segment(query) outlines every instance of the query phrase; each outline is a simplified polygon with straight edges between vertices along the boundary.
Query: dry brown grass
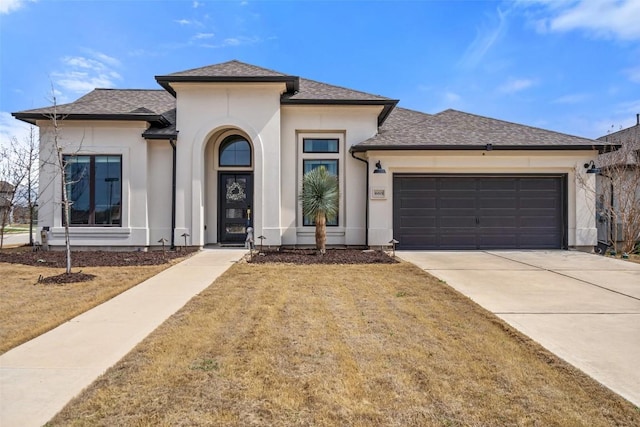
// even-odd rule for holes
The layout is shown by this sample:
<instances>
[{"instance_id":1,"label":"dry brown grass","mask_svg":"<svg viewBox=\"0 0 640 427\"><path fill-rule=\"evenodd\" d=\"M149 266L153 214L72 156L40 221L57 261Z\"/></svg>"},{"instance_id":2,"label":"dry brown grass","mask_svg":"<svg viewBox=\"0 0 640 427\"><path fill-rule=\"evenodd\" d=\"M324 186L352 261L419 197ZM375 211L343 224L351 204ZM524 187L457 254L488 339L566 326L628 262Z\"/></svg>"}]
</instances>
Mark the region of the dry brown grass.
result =
<instances>
[{"instance_id":1,"label":"dry brown grass","mask_svg":"<svg viewBox=\"0 0 640 427\"><path fill-rule=\"evenodd\" d=\"M394 265L308 266L238 264L178 312L55 417L49 425L104 426L284 425L311 426L540 425L581 426L640 425L638 409L561 361L443 283L408 263Z\"/></svg>"},{"instance_id":2,"label":"dry brown grass","mask_svg":"<svg viewBox=\"0 0 640 427\"><path fill-rule=\"evenodd\" d=\"M83 267L82 272L98 276L91 281L59 285L37 283L39 275L47 277L63 273L65 269L29 266L17 264L0 263L0 354L13 348L108 300L174 264L176 260L163 265L153 266L108 267Z\"/></svg>"}]
</instances>

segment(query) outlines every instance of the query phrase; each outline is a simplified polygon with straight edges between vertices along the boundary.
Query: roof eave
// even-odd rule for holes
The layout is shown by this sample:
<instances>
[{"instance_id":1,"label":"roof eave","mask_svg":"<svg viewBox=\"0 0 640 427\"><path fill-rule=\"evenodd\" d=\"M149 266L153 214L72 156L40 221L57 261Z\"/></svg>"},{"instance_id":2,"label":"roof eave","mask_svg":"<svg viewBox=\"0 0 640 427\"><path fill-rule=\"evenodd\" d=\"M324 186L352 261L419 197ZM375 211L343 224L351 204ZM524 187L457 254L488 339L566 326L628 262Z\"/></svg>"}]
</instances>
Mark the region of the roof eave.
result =
<instances>
[{"instance_id":1,"label":"roof eave","mask_svg":"<svg viewBox=\"0 0 640 427\"><path fill-rule=\"evenodd\" d=\"M433 151L437 150L448 151L568 151L589 151L596 150L600 153L604 153L607 148L611 148L611 144L605 145L559 145L553 146L531 145L523 146L493 145L489 146L467 145L426 145L355 145L350 148L350 151L355 152L380 151L417 151L422 150Z\"/></svg>"},{"instance_id":2,"label":"roof eave","mask_svg":"<svg viewBox=\"0 0 640 427\"><path fill-rule=\"evenodd\" d=\"M281 104L288 105L356 105L379 106L384 106L378 117L378 126L381 126L395 107L399 101L391 99L387 100L368 100L346 99L292 99L284 97L281 100Z\"/></svg>"},{"instance_id":3,"label":"roof eave","mask_svg":"<svg viewBox=\"0 0 640 427\"><path fill-rule=\"evenodd\" d=\"M67 114L57 113L56 118L60 120L86 120L109 121L143 121L164 126L171 124L164 116L155 114L151 115L147 114L83 114L71 113ZM33 124L35 124L37 120L48 120L52 118L52 114L40 113L12 113L12 116L20 120Z\"/></svg>"},{"instance_id":4,"label":"roof eave","mask_svg":"<svg viewBox=\"0 0 640 427\"><path fill-rule=\"evenodd\" d=\"M155 79L161 86L175 97L176 93L171 84L184 82L191 83L285 83L286 87L288 93L293 93L299 90L299 77L295 76L156 76Z\"/></svg>"}]
</instances>

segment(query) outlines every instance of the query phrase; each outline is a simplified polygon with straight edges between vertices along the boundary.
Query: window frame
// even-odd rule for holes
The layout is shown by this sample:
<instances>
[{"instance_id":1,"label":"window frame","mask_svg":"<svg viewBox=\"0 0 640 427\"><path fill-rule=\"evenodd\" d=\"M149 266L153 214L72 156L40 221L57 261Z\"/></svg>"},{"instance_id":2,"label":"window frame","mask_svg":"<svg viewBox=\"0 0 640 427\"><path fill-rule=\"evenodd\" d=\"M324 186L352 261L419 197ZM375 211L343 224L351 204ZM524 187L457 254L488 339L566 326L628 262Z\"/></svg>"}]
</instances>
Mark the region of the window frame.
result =
<instances>
[{"instance_id":1,"label":"window frame","mask_svg":"<svg viewBox=\"0 0 640 427\"><path fill-rule=\"evenodd\" d=\"M340 154L340 138L317 138L302 137L302 149L304 154L312 153L333 154ZM328 151L318 150L320 151L312 150L307 150L306 143L308 141L321 141L319 140L330 141L336 141L336 151Z\"/></svg>"},{"instance_id":2,"label":"window frame","mask_svg":"<svg viewBox=\"0 0 640 427\"><path fill-rule=\"evenodd\" d=\"M75 223L71 220L70 227L94 227L119 228L123 227L123 212L122 208L123 200L123 158L122 154L64 154L63 157L65 180L61 183L63 187L68 170L69 159L85 157L89 159L88 185L89 189L89 207L87 215L87 223ZM102 157L117 157L119 160L118 175L117 180L119 184L118 192L119 196L119 204L115 204L111 203L110 210L115 206L119 206L120 210L119 218L117 223L111 222L110 224L100 223L96 223L96 196L97 192L96 183L96 159ZM70 187L75 183L67 183L67 199L71 202ZM62 225L66 225L66 217L64 211L64 206L62 206ZM71 209L74 207L72 203Z\"/></svg>"},{"instance_id":3,"label":"window frame","mask_svg":"<svg viewBox=\"0 0 640 427\"><path fill-rule=\"evenodd\" d=\"M306 162L335 162L335 168L338 173L337 175L338 181L338 185L340 185L340 174L339 176L340 168L340 159L336 158L330 158L328 159L324 158L320 159L312 158L302 158L302 172L304 177L305 171L305 166ZM327 227L338 227L340 224L340 205L338 213L333 221L327 219L326 224ZM315 227L315 220L304 215L302 217L302 224L304 227L311 226ZM317 167L323 166L322 164ZM327 154L324 151L323 154ZM310 169L312 170L316 168Z\"/></svg>"},{"instance_id":4,"label":"window frame","mask_svg":"<svg viewBox=\"0 0 640 427\"><path fill-rule=\"evenodd\" d=\"M339 189L339 204L338 213L334 223L327 222L328 233L340 232L343 227L344 221L345 204L344 199L344 178L345 174L343 156L345 144L345 135L343 131L331 131L327 132L319 131L298 131L296 140L297 150L297 176L299 185L298 190L298 194L302 189L302 185L306 161L336 161L336 167ZM318 151L310 152L305 150L305 140L318 140L322 139L333 140L337 140L337 148L336 152ZM297 226L300 232L306 233L316 226L312 221L307 221L302 211L302 204L298 202L297 217Z\"/></svg>"},{"instance_id":5,"label":"window frame","mask_svg":"<svg viewBox=\"0 0 640 427\"><path fill-rule=\"evenodd\" d=\"M220 143L217 150L218 166L220 168L251 168L253 165L253 151L252 146L249 140L245 137L239 134L235 133L230 135L225 136ZM230 164L223 164L223 155L224 149L227 148L235 143L240 141L244 141L247 145L249 150L249 164L240 164L236 163Z\"/></svg>"}]
</instances>

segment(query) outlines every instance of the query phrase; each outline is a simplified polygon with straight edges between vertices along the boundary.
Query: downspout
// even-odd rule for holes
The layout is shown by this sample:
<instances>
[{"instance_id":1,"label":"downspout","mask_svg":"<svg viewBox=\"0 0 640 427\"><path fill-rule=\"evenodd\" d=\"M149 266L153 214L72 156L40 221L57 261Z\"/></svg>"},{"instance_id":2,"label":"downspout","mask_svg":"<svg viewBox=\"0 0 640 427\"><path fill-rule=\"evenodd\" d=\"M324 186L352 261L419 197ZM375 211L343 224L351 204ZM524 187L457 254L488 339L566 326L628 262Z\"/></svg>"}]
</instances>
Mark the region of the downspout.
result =
<instances>
[{"instance_id":1,"label":"downspout","mask_svg":"<svg viewBox=\"0 0 640 427\"><path fill-rule=\"evenodd\" d=\"M360 158L355 156L355 152L351 150L351 156L355 159L364 162L366 165L366 183L365 194L366 198L365 209L365 247L369 248L368 240L369 226L369 164L367 160Z\"/></svg>"},{"instance_id":2,"label":"downspout","mask_svg":"<svg viewBox=\"0 0 640 427\"><path fill-rule=\"evenodd\" d=\"M170 139L169 142L172 148L172 189L171 200L172 204L171 213L171 236L170 241L171 245L170 247L173 251L175 248L175 238L176 216L176 163L177 165L176 156L176 144L174 139Z\"/></svg>"}]
</instances>

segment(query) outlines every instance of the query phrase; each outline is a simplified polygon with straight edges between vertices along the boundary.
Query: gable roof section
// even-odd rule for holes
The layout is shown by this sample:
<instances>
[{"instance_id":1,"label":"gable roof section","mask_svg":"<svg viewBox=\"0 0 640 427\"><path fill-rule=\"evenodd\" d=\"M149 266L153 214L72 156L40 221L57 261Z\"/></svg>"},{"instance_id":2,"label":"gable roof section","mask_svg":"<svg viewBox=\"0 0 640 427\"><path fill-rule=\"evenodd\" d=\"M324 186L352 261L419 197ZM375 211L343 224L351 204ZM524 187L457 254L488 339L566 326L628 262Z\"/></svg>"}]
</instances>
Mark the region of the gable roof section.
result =
<instances>
[{"instance_id":1,"label":"gable roof section","mask_svg":"<svg viewBox=\"0 0 640 427\"><path fill-rule=\"evenodd\" d=\"M54 107L48 107L23 111L11 114L18 119L33 124L38 120L45 120L51 118L55 112L60 119L79 120L108 120L145 121L150 123L154 126L165 127L172 123L165 114L175 108L175 99L169 94L162 90L148 90L96 89L71 103L58 105Z\"/></svg>"},{"instance_id":2,"label":"gable roof section","mask_svg":"<svg viewBox=\"0 0 640 427\"><path fill-rule=\"evenodd\" d=\"M185 82L225 82L281 83L285 83L288 91L297 91L298 77L294 76L289 76L275 71L245 63L236 60L232 60L224 63L216 64L174 73L168 75L155 77L157 82L166 90L176 97L176 93L170 83Z\"/></svg>"},{"instance_id":3,"label":"gable roof section","mask_svg":"<svg viewBox=\"0 0 640 427\"><path fill-rule=\"evenodd\" d=\"M599 166L606 168L610 167L623 165L636 167L640 166L640 116L636 116L638 121L636 125L615 132L598 138L599 141L603 141L612 144L616 144L621 148L617 151L604 153L599 156L598 161Z\"/></svg>"},{"instance_id":4,"label":"gable roof section","mask_svg":"<svg viewBox=\"0 0 640 427\"><path fill-rule=\"evenodd\" d=\"M382 124L398 101L392 99L319 82L285 74L272 70L244 63L236 60L228 62L192 69L163 76L156 76L157 82L175 97L175 91L170 83L188 82L249 83L280 82L286 84L286 91L281 98L281 104L314 105L382 105L383 109L378 118L378 125Z\"/></svg>"},{"instance_id":5,"label":"gable roof section","mask_svg":"<svg viewBox=\"0 0 640 427\"><path fill-rule=\"evenodd\" d=\"M596 150L602 152L608 149L615 149L613 144L565 134L466 113L450 109L434 115L427 114L402 108L396 108L391 113L377 135L352 147L351 151L388 150Z\"/></svg>"}]
</instances>

